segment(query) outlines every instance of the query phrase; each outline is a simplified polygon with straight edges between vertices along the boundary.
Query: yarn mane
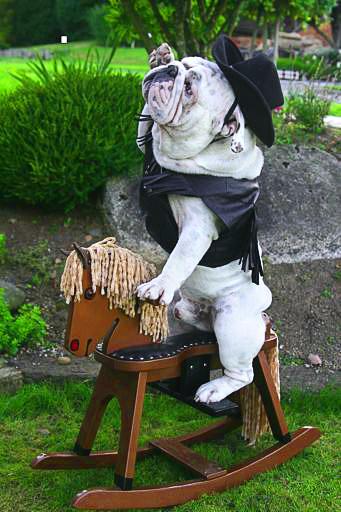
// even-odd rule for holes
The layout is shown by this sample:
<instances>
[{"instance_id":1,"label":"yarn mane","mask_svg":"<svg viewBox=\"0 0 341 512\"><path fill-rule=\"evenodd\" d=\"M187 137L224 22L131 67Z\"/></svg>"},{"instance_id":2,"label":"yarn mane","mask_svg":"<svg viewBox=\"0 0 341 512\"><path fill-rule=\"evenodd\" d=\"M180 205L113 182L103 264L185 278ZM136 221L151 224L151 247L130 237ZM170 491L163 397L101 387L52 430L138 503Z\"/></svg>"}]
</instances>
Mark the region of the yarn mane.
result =
<instances>
[{"instance_id":1,"label":"yarn mane","mask_svg":"<svg viewBox=\"0 0 341 512\"><path fill-rule=\"evenodd\" d=\"M92 289L94 293L98 287L101 294L107 296L110 309L119 308L130 317L135 317L136 313L140 314L140 333L151 336L154 342L163 340L167 337L168 329L167 306L158 306L139 300L136 294L137 286L152 279L156 274L156 266L146 261L139 255L127 249L117 245L115 238L109 237L95 243L86 249L89 254L91 265L91 275ZM82 280L83 274L83 264L77 252L74 250L68 255L62 276L60 288L64 295L67 303L70 303L74 296L74 302L80 302L83 292Z\"/></svg>"}]
</instances>

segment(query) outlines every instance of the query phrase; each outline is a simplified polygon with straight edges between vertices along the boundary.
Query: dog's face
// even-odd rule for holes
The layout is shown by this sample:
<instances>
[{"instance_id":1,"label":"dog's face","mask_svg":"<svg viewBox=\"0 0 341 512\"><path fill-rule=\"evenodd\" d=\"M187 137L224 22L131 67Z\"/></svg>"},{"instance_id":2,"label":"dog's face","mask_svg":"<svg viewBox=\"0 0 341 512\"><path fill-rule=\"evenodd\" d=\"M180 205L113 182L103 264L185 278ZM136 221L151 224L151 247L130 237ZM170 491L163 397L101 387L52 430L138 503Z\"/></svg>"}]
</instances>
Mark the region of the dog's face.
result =
<instances>
[{"instance_id":1,"label":"dog's face","mask_svg":"<svg viewBox=\"0 0 341 512\"><path fill-rule=\"evenodd\" d=\"M234 93L227 80L221 72L218 66L214 63L198 57L189 57L179 61L173 61L168 65L159 66L148 72L143 81L142 89L145 100L148 104L152 119L161 127L168 129L189 129L194 126L201 132L206 132L212 139L222 128L225 114L234 101Z\"/></svg>"}]
</instances>

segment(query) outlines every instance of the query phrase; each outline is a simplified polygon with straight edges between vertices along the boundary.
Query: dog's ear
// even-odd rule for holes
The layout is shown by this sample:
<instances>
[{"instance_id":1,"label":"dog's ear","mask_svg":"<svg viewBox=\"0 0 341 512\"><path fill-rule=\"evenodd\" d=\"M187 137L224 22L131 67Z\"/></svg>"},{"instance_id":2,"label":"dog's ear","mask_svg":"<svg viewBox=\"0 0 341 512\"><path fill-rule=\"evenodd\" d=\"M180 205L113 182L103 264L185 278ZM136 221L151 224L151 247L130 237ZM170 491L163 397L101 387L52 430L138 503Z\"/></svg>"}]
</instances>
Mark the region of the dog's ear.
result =
<instances>
[{"instance_id":1,"label":"dog's ear","mask_svg":"<svg viewBox=\"0 0 341 512\"><path fill-rule=\"evenodd\" d=\"M187 70L188 69L199 65L204 66L208 68L213 72L219 72L219 68L217 64L213 62L207 60L201 57L184 57L181 61L181 62Z\"/></svg>"},{"instance_id":2,"label":"dog's ear","mask_svg":"<svg viewBox=\"0 0 341 512\"><path fill-rule=\"evenodd\" d=\"M245 120L241 110L238 104L234 112L234 116L236 120L236 127L235 131L232 135L231 144L231 151L234 153L239 153L243 151L245 147Z\"/></svg>"},{"instance_id":3,"label":"dog's ear","mask_svg":"<svg viewBox=\"0 0 341 512\"><path fill-rule=\"evenodd\" d=\"M233 113L233 116L231 120L223 125L220 131L219 135L223 137L230 138L230 148L233 153L238 153L243 151L245 146L245 120L243 115L238 105ZM213 126L217 126L219 122L218 116L214 121ZM221 120L220 125L221 127Z\"/></svg>"}]
</instances>

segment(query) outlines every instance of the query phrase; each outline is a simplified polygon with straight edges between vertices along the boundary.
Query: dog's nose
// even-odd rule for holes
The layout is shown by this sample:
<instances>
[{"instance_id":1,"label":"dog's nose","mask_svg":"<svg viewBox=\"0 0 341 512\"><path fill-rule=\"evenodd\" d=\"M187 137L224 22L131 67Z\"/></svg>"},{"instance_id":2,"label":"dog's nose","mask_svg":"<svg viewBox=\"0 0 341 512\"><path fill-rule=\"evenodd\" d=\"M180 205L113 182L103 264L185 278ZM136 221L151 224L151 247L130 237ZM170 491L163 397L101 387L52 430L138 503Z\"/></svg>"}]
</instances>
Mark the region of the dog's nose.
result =
<instances>
[{"instance_id":1,"label":"dog's nose","mask_svg":"<svg viewBox=\"0 0 341 512\"><path fill-rule=\"evenodd\" d=\"M178 73L178 69L177 66L173 65L171 65L167 67L167 73L171 78L175 78L176 77Z\"/></svg>"}]
</instances>

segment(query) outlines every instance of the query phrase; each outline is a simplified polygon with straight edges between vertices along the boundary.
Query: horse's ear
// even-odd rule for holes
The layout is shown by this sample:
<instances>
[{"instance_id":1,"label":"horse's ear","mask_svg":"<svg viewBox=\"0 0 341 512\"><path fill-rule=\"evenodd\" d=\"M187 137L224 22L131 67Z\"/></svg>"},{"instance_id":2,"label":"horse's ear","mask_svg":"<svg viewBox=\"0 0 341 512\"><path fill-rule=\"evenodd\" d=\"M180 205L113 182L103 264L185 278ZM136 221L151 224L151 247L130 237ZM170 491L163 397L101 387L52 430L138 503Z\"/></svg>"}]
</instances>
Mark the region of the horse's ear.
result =
<instances>
[{"instance_id":1,"label":"horse's ear","mask_svg":"<svg viewBox=\"0 0 341 512\"><path fill-rule=\"evenodd\" d=\"M74 248L82 262L84 270L88 268L90 264L89 259L89 254L87 250L87 249L81 247L75 242L72 244Z\"/></svg>"}]
</instances>

